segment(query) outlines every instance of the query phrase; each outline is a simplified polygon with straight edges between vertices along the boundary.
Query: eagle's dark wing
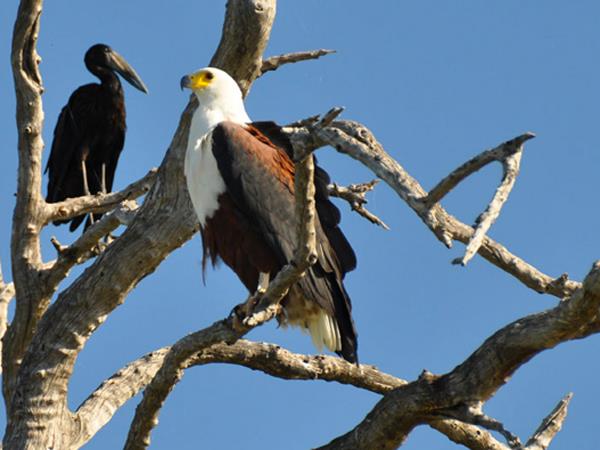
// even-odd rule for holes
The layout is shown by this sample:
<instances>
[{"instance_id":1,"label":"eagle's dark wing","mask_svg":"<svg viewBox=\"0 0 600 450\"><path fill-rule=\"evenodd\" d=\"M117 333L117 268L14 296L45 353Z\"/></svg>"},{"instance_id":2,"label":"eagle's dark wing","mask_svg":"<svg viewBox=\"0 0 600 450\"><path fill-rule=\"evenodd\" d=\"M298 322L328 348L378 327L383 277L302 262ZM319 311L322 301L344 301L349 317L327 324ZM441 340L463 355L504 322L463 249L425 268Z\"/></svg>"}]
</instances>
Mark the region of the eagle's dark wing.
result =
<instances>
[{"instance_id":1,"label":"eagle's dark wing","mask_svg":"<svg viewBox=\"0 0 600 450\"><path fill-rule=\"evenodd\" d=\"M294 191L294 165L286 153L272 144L267 137L257 138L257 130L229 122L222 122L212 132L214 155L230 196L238 209L249 220L252 227L259 230L282 266L294 256L296 238ZM339 211L337 217L326 216L323 221L319 212L316 222L318 260L297 284L306 300L313 302L336 320L341 336L341 356L350 361L356 361L356 333L351 315L351 303L342 281L346 266L340 260L324 228L339 223ZM328 202L321 191L320 203ZM345 243L351 251L352 258L355 266L354 254L344 237ZM348 256L347 263L352 262Z\"/></svg>"},{"instance_id":2,"label":"eagle's dark wing","mask_svg":"<svg viewBox=\"0 0 600 450\"><path fill-rule=\"evenodd\" d=\"M328 185L332 182L328 173L318 165L317 159L315 156L315 197L316 207L322 227L328 238L340 262L343 276L348 272L354 270L357 264L355 253L339 226L341 219L341 215L339 210L330 200L328 192ZM250 127L256 129L270 140L277 147L284 150L291 160L293 158L293 148L287 136L281 131L281 127L274 122L270 121L251 122Z\"/></svg>"}]
</instances>

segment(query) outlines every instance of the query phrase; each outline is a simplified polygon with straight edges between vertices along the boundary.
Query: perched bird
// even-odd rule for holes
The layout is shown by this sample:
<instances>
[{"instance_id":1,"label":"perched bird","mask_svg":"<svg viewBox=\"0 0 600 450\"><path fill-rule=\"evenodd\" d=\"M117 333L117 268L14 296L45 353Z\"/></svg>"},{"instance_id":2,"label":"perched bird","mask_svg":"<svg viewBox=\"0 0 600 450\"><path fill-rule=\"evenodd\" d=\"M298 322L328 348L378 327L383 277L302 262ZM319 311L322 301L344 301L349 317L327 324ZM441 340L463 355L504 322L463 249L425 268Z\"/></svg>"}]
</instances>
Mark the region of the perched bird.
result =
<instances>
[{"instance_id":1,"label":"perched bird","mask_svg":"<svg viewBox=\"0 0 600 450\"><path fill-rule=\"evenodd\" d=\"M111 191L117 163L124 144L126 125L126 117L123 88L115 71L136 88L147 94L147 88L139 76L123 57L106 45L97 43L86 51L84 61L87 69L100 80L101 84L93 83L84 85L75 90L62 110L56 125L49 159L46 168L49 176L46 201L52 203L79 196ZM82 215L72 219L54 222L55 225L71 221L70 230L74 231L86 216ZM87 218L86 227L94 220ZM95 214L94 219L100 218L101 214Z\"/></svg>"},{"instance_id":2,"label":"perched bird","mask_svg":"<svg viewBox=\"0 0 600 450\"><path fill-rule=\"evenodd\" d=\"M232 269L250 292L267 288L268 283L293 256L296 241L293 150L288 139L274 122L252 122L246 112L238 84L225 72L215 68L206 68L181 78L181 88L190 88L198 98L199 106L192 117L185 159L185 172L189 193L200 224L203 246L203 271L209 258L213 265L220 259ZM315 174L317 217L316 224L318 260L292 288L282 302L283 311L278 318L280 324L298 326L309 332L316 347L320 349L324 346L351 362L357 362L357 337L351 314L351 302L343 284L344 275L356 267L356 255L339 227L340 212L328 199L327 185L330 180L326 172L317 167Z\"/></svg>"}]
</instances>

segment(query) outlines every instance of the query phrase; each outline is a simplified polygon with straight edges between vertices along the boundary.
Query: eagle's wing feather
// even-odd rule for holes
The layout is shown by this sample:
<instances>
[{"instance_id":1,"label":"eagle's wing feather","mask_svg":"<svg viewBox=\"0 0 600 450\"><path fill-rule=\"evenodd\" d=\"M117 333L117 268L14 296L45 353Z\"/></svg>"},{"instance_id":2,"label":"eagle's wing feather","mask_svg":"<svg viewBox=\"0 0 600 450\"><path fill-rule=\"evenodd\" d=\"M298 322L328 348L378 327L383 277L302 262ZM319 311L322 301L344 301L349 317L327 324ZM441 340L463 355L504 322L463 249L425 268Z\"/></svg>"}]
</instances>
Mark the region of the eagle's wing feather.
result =
<instances>
[{"instance_id":1,"label":"eagle's wing feather","mask_svg":"<svg viewBox=\"0 0 600 450\"><path fill-rule=\"evenodd\" d=\"M339 226L341 219L341 215L339 210L330 200L328 192L328 185L332 182L328 173L318 165L317 157L315 157L315 197L316 207L322 227L330 242L341 265L342 277L348 272L354 270L357 264L355 253ZM274 122L270 121L261 121L259 122L252 122L250 131L264 135L276 146L280 149L284 150L290 159L293 159L293 148L289 139L281 130L280 126Z\"/></svg>"}]
</instances>

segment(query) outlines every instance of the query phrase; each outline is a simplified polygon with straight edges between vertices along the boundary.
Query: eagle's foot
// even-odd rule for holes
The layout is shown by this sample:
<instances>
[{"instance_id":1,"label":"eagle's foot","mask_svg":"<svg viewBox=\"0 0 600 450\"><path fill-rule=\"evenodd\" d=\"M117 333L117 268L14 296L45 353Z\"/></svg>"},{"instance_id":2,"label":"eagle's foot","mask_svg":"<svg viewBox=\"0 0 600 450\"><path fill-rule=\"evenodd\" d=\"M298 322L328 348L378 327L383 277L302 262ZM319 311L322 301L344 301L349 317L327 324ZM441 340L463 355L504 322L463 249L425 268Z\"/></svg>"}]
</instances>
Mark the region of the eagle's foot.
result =
<instances>
[{"instance_id":1,"label":"eagle's foot","mask_svg":"<svg viewBox=\"0 0 600 450\"><path fill-rule=\"evenodd\" d=\"M242 330L248 326L248 321L252 318L256 311L265 292L259 289L258 289L255 293L249 296L245 302L234 307L230 314L233 321L233 328L237 330Z\"/></svg>"},{"instance_id":2,"label":"eagle's foot","mask_svg":"<svg viewBox=\"0 0 600 450\"><path fill-rule=\"evenodd\" d=\"M258 288L254 294L250 295L246 301L242 306L244 317L251 317L254 313L258 306L266 290Z\"/></svg>"}]
</instances>

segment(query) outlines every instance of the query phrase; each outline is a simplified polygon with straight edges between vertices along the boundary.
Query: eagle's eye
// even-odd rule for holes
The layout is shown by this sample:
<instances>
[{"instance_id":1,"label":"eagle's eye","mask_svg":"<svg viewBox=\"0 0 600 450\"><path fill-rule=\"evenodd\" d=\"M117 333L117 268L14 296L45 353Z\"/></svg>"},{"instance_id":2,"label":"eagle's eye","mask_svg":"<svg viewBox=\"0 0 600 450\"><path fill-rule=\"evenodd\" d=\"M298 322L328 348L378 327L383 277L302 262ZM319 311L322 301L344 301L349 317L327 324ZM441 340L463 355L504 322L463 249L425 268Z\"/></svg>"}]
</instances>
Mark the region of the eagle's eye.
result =
<instances>
[{"instance_id":1,"label":"eagle's eye","mask_svg":"<svg viewBox=\"0 0 600 450\"><path fill-rule=\"evenodd\" d=\"M210 72L206 72L205 77L206 80L209 81L213 79L215 75Z\"/></svg>"}]
</instances>

